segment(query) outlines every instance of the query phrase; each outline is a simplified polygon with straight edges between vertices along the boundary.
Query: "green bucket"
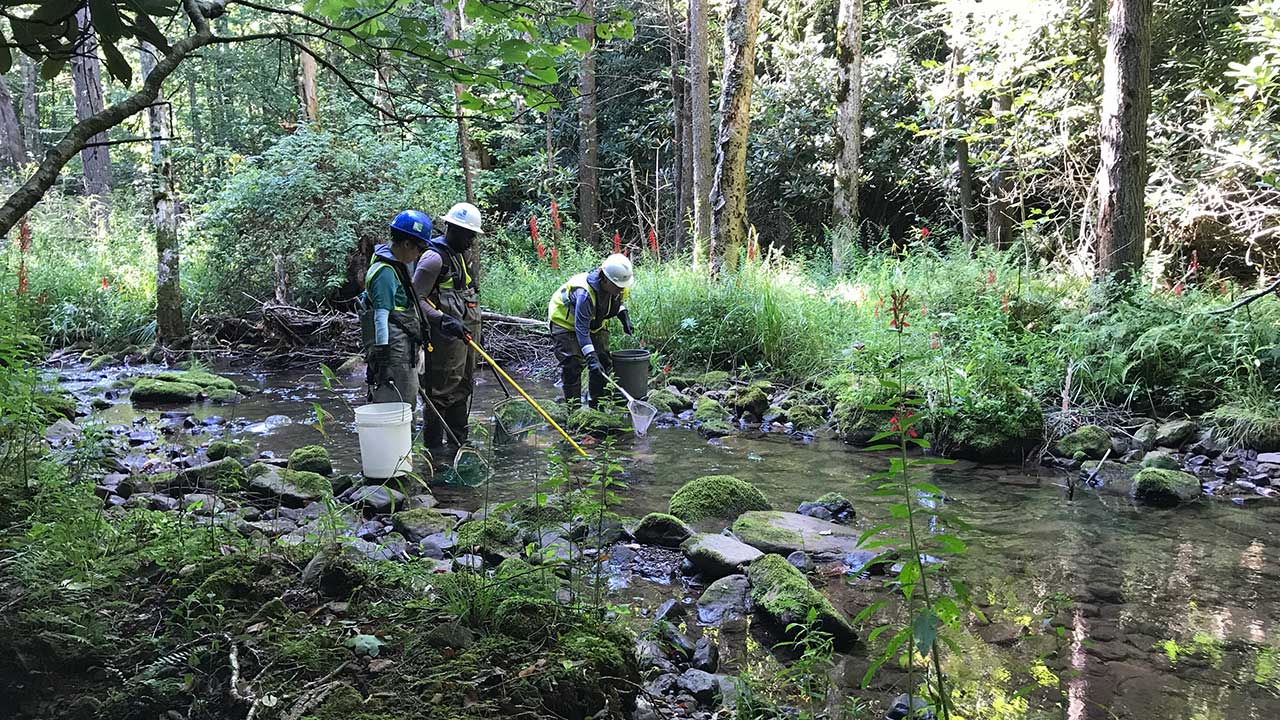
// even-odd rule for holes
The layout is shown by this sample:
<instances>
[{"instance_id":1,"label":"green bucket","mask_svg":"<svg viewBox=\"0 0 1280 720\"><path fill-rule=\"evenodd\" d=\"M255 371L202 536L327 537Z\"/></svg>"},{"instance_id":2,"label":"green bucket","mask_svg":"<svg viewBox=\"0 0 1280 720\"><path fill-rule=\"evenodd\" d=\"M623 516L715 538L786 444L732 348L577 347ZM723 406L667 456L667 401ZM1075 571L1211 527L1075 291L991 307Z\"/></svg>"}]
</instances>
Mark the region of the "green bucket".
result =
<instances>
[{"instance_id":1,"label":"green bucket","mask_svg":"<svg viewBox=\"0 0 1280 720\"><path fill-rule=\"evenodd\" d=\"M625 349L616 351L611 354L613 367L619 383L633 398L641 400L647 398L651 352L646 349Z\"/></svg>"}]
</instances>

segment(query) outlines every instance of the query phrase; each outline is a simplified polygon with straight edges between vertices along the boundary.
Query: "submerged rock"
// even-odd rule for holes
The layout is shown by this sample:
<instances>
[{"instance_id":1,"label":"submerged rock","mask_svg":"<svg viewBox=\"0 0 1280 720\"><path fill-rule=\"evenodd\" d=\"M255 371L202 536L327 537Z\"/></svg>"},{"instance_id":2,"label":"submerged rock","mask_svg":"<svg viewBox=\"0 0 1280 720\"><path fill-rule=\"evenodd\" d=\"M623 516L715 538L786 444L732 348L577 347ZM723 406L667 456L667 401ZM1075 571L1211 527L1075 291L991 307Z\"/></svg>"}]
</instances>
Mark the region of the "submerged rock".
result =
<instances>
[{"instance_id":1,"label":"submerged rock","mask_svg":"<svg viewBox=\"0 0 1280 720\"><path fill-rule=\"evenodd\" d=\"M748 575L752 588L752 596L756 609L775 622L784 630L793 623L803 623L811 610L816 611L818 625L824 631L832 634L837 649L848 649L856 640L856 634L847 618L841 613L795 568L779 554L764 555L752 562L748 570Z\"/></svg>"},{"instance_id":2,"label":"submerged rock","mask_svg":"<svg viewBox=\"0 0 1280 720\"><path fill-rule=\"evenodd\" d=\"M677 548L693 534L690 528L682 521L673 515L662 513L650 513L641 520L634 533L637 542L665 547Z\"/></svg>"},{"instance_id":3,"label":"submerged rock","mask_svg":"<svg viewBox=\"0 0 1280 720\"><path fill-rule=\"evenodd\" d=\"M1096 425L1084 425L1060 439L1055 445L1055 450L1058 455L1068 458L1072 458L1080 454L1089 459L1099 460L1103 458L1112 447L1110 435L1106 429Z\"/></svg>"},{"instance_id":4,"label":"submerged rock","mask_svg":"<svg viewBox=\"0 0 1280 720\"><path fill-rule=\"evenodd\" d=\"M699 534L682 543L681 549L697 570L710 577L717 578L738 573L742 567L757 559L763 554L760 550L727 536L716 534Z\"/></svg>"},{"instance_id":5,"label":"submerged rock","mask_svg":"<svg viewBox=\"0 0 1280 720\"><path fill-rule=\"evenodd\" d=\"M728 475L712 475L701 477L684 484L671 498L669 504L670 514L686 522L696 522L709 518L731 518L749 510L768 510L770 506L767 497L753 485Z\"/></svg>"},{"instance_id":6,"label":"submerged rock","mask_svg":"<svg viewBox=\"0 0 1280 720\"><path fill-rule=\"evenodd\" d=\"M856 516L852 503L840 493L831 492L823 495L815 501L802 503L797 509L798 514L814 517L819 519L843 523L852 521Z\"/></svg>"},{"instance_id":7,"label":"submerged rock","mask_svg":"<svg viewBox=\"0 0 1280 720\"><path fill-rule=\"evenodd\" d=\"M805 515L775 511L752 511L744 513L733 523L732 530L742 541L766 553L776 553L784 556L798 551L806 553L818 560L837 559L859 548L859 533L848 527Z\"/></svg>"},{"instance_id":8,"label":"submerged rock","mask_svg":"<svg viewBox=\"0 0 1280 720\"><path fill-rule=\"evenodd\" d=\"M1199 497L1202 491L1199 479L1195 476L1185 472L1153 468L1145 468L1135 475L1133 495L1136 499L1153 504L1173 505L1193 500Z\"/></svg>"}]
</instances>

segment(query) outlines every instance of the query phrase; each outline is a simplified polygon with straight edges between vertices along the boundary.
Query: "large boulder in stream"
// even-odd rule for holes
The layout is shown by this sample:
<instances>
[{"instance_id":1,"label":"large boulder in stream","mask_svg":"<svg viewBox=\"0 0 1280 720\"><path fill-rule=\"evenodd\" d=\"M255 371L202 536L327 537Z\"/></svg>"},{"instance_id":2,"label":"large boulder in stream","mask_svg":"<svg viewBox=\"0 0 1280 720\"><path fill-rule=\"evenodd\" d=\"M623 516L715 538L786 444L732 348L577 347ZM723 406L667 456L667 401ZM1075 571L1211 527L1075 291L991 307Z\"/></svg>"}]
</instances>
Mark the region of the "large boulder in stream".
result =
<instances>
[{"instance_id":1,"label":"large boulder in stream","mask_svg":"<svg viewBox=\"0 0 1280 720\"><path fill-rule=\"evenodd\" d=\"M215 389L233 391L237 391L237 386L232 380L204 371L193 370L189 371L182 371L164 372L153 375L152 379L167 382L174 382L194 385L203 390L211 390Z\"/></svg>"},{"instance_id":2,"label":"large boulder in stream","mask_svg":"<svg viewBox=\"0 0 1280 720\"><path fill-rule=\"evenodd\" d=\"M427 508L416 508L395 513L391 518L392 526L412 542L417 543L425 539L450 532L455 526L457 522L456 518Z\"/></svg>"},{"instance_id":3,"label":"large boulder in stream","mask_svg":"<svg viewBox=\"0 0 1280 720\"><path fill-rule=\"evenodd\" d=\"M697 601L697 613L699 622L715 626L725 620L744 619L753 611L750 583L746 575L736 574L721 578L710 584Z\"/></svg>"},{"instance_id":4,"label":"large boulder in stream","mask_svg":"<svg viewBox=\"0 0 1280 720\"><path fill-rule=\"evenodd\" d=\"M693 523L710 518L732 518L746 511L770 509L769 501L763 493L751 484L728 475L712 475L700 477L685 484L674 493L669 502L670 514L686 522Z\"/></svg>"},{"instance_id":5,"label":"large boulder in stream","mask_svg":"<svg viewBox=\"0 0 1280 720\"><path fill-rule=\"evenodd\" d=\"M1195 476L1185 472L1155 468L1146 468L1135 474L1133 494L1135 498L1144 502L1161 505L1173 505L1194 500L1200 496L1202 491L1199 479Z\"/></svg>"},{"instance_id":6,"label":"large boulder in stream","mask_svg":"<svg viewBox=\"0 0 1280 720\"><path fill-rule=\"evenodd\" d=\"M223 459L191 467L181 471L175 479L175 487L191 489L203 489L227 491L239 489L247 479L245 471L237 459L225 456Z\"/></svg>"},{"instance_id":7,"label":"large boulder in stream","mask_svg":"<svg viewBox=\"0 0 1280 720\"><path fill-rule=\"evenodd\" d=\"M706 533L696 535L683 543L680 548L695 568L708 577L717 578L741 572L741 568L759 558L763 553L759 550L735 539L724 535Z\"/></svg>"},{"instance_id":8,"label":"large boulder in stream","mask_svg":"<svg viewBox=\"0 0 1280 720\"><path fill-rule=\"evenodd\" d=\"M753 511L744 513L732 524L732 531L739 539L765 553L774 553L785 556L797 551L801 551L820 561L840 558L858 549L859 545L859 533L849 527L801 514L775 511Z\"/></svg>"},{"instance_id":9,"label":"large boulder in stream","mask_svg":"<svg viewBox=\"0 0 1280 720\"><path fill-rule=\"evenodd\" d=\"M776 554L767 554L752 562L747 572L752 590L752 598L756 609L784 630L794 623L803 623L811 610L816 612L818 627L832 635L837 650L848 650L858 638L849 620L820 592L812 586L806 577L783 557Z\"/></svg>"},{"instance_id":10,"label":"large boulder in stream","mask_svg":"<svg viewBox=\"0 0 1280 720\"><path fill-rule=\"evenodd\" d=\"M131 402L138 404L173 404L194 402L200 397L201 387L190 383L176 382L150 378L141 378L134 384L130 397Z\"/></svg>"},{"instance_id":11,"label":"large boulder in stream","mask_svg":"<svg viewBox=\"0 0 1280 720\"><path fill-rule=\"evenodd\" d=\"M250 453L250 448L242 442L221 439L211 442L206 451L207 458L211 461L216 461L228 457L237 459L245 457Z\"/></svg>"},{"instance_id":12,"label":"large boulder in stream","mask_svg":"<svg viewBox=\"0 0 1280 720\"><path fill-rule=\"evenodd\" d=\"M249 467L249 488L267 498L278 498L286 507L301 508L313 502L322 501L331 495L332 487L329 481L317 473L283 469L261 463Z\"/></svg>"},{"instance_id":13,"label":"large boulder in stream","mask_svg":"<svg viewBox=\"0 0 1280 720\"><path fill-rule=\"evenodd\" d=\"M332 474L333 470L329 454L325 448L317 445L311 445L298 448L291 453L288 459L288 468L292 470L309 472L327 476Z\"/></svg>"},{"instance_id":14,"label":"large boulder in stream","mask_svg":"<svg viewBox=\"0 0 1280 720\"><path fill-rule=\"evenodd\" d=\"M1055 451L1060 457L1073 458L1080 454L1085 458L1099 460L1103 458L1112 447L1110 435L1106 429L1096 425L1084 425L1060 439L1055 445Z\"/></svg>"},{"instance_id":15,"label":"large boulder in stream","mask_svg":"<svg viewBox=\"0 0 1280 720\"><path fill-rule=\"evenodd\" d=\"M1160 424L1156 429L1154 441L1156 446L1172 448L1179 448L1190 440L1196 435L1198 428L1195 422L1188 420L1171 420Z\"/></svg>"}]
</instances>

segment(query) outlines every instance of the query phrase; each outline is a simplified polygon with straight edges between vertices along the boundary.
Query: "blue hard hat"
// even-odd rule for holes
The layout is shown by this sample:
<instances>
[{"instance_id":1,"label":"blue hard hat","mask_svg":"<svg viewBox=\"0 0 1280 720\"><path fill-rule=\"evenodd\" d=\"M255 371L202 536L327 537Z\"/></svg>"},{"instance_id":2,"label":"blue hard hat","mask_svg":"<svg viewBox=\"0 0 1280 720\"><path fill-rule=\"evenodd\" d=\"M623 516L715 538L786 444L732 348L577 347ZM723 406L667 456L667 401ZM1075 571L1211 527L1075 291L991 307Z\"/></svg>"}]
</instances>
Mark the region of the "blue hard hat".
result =
<instances>
[{"instance_id":1,"label":"blue hard hat","mask_svg":"<svg viewBox=\"0 0 1280 720\"><path fill-rule=\"evenodd\" d=\"M401 212L396 216L389 226L393 232L402 233L416 239L421 247L425 248L430 240L432 232L432 222L428 215L419 210L409 209Z\"/></svg>"}]
</instances>

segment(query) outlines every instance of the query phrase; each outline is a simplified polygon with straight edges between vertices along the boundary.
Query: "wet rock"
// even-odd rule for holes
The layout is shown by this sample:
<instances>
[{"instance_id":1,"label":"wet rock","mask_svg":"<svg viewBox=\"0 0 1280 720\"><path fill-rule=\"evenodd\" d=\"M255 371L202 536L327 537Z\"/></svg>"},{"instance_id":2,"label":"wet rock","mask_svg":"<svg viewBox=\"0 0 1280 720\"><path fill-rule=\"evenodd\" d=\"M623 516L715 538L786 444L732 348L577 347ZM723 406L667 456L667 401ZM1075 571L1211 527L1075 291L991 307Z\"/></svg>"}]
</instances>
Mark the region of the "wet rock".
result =
<instances>
[{"instance_id":1,"label":"wet rock","mask_svg":"<svg viewBox=\"0 0 1280 720\"><path fill-rule=\"evenodd\" d=\"M673 515L662 513L650 513L641 520L634 533L637 542L665 547L677 548L693 534L691 529L681 520Z\"/></svg>"},{"instance_id":2,"label":"wet rock","mask_svg":"<svg viewBox=\"0 0 1280 720\"><path fill-rule=\"evenodd\" d=\"M444 622L436 625L427 631L424 638L429 645L436 648L449 648L459 650L469 647L475 640L475 635L470 629L457 622Z\"/></svg>"},{"instance_id":3,"label":"wet rock","mask_svg":"<svg viewBox=\"0 0 1280 720\"><path fill-rule=\"evenodd\" d=\"M676 690L679 677L677 672L673 671L659 676L646 683L645 689L647 694L656 697L661 697L670 695Z\"/></svg>"},{"instance_id":4,"label":"wet rock","mask_svg":"<svg viewBox=\"0 0 1280 720\"><path fill-rule=\"evenodd\" d=\"M1151 451L1144 456L1141 462L1142 468L1156 468L1170 470L1181 470L1182 465L1175 456L1173 451L1163 447Z\"/></svg>"},{"instance_id":5,"label":"wet rock","mask_svg":"<svg viewBox=\"0 0 1280 720\"><path fill-rule=\"evenodd\" d=\"M1197 433L1195 437L1191 440L1186 449L1188 454L1199 455L1216 456L1221 452L1222 448L1218 442L1212 430L1204 430Z\"/></svg>"},{"instance_id":6,"label":"wet rock","mask_svg":"<svg viewBox=\"0 0 1280 720\"><path fill-rule=\"evenodd\" d=\"M451 531L456 526L456 519L427 508L418 508L395 513L391 518L392 526L412 542L416 543L433 536Z\"/></svg>"},{"instance_id":7,"label":"wet rock","mask_svg":"<svg viewBox=\"0 0 1280 720\"><path fill-rule=\"evenodd\" d=\"M859 548L859 533L848 527L805 515L774 511L753 511L743 513L732 525L732 532L744 542L766 553L775 553L785 556L798 551L806 552L815 560L836 559Z\"/></svg>"},{"instance_id":8,"label":"wet rock","mask_svg":"<svg viewBox=\"0 0 1280 720\"><path fill-rule=\"evenodd\" d=\"M691 658L691 664L693 668L710 673L715 673L719 665L719 647L707 637L703 635L695 644Z\"/></svg>"},{"instance_id":9,"label":"wet rock","mask_svg":"<svg viewBox=\"0 0 1280 720\"><path fill-rule=\"evenodd\" d=\"M393 547L389 547L356 538L342 545L347 552L366 559L376 561L388 561L393 560L400 556Z\"/></svg>"},{"instance_id":10,"label":"wet rock","mask_svg":"<svg viewBox=\"0 0 1280 720\"><path fill-rule=\"evenodd\" d=\"M1259 453L1256 458L1256 462L1260 464L1268 464L1280 466L1280 452L1269 452L1265 453Z\"/></svg>"},{"instance_id":11,"label":"wet rock","mask_svg":"<svg viewBox=\"0 0 1280 720\"><path fill-rule=\"evenodd\" d=\"M747 575L738 574L720 578L707 587L697 602L697 611L699 623L714 625L727 620L743 619L749 616L754 609Z\"/></svg>"},{"instance_id":12,"label":"wet rock","mask_svg":"<svg viewBox=\"0 0 1280 720\"><path fill-rule=\"evenodd\" d=\"M208 447L206 451L206 457L211 461L216 461L227 457L236 458L242 458L248 456L250 450L245 444L237 441L227 440L214 440Z\"/></svg>"},{"instance_id":13,"label":"wet rock","mask_svg":"<svg viewBox=\"0 0 1280 720\"><path fill-rule=\"evenodd\" d=\"M1103 487L1115 492L1130 493L1133 487L1133 478L1139 468L1132 466L1108 460L1102 462L1094 461L1084 462L1078 473L1079 481L1096 487Z\"/></svg>"},{"instance_id":14,"label":"wet rock","mask_svg":"<svg viewBox=\"0 0 1280 720\"><path fill-rule=\"evenodd\" d=\"M669 503L670 514L686 522L696 522L709 518L731 518L750 510L768 510L770 506L765 495L752 485L729 475L713 475L700 477L686 483L673 494Z\"/></svg>"},{"instance_id":15,"label":"wet rock","mask_svg":"<svg viewBox=\"0 0 1280 720\"><path fill-rule=\"evenodd\" d=\"M1155 442L1157 446L1173 448L1180 448L1196 434L1198 429L1197 424L1189 420L1172 420L1160 424L1156 429Z\"/></svg>"},{"instance_id":16,"label":"wet rock","mask_svg":"<svg viewBox=\"0 0 1280 720\"><path fill-rule=\"evenodd\" d=\"M389 527L378 521L374 520L369 520L362 523L356 530L356 536L367 541L373 541L378 537L389 531Z\"/></svg>"},{"instance_id":17,"label":"wet rock","mask_svg":"<svg viewBox=\"0 0 1280 720\"><path fill-rule=\"evenodd\" d=\"M803 573L809 573L813 571L815 567L815 563L811 557L803 551L797 550L787 556L787 561Z\"/></svg>"},{"instance_id":18,"label":"wet rock","mask_svg":"<svg viewBox=\"0 0 1280 720\"><path fill-rule=\"evenodd\" d=\"M808 582L806 577L779 555L769 553L752 562L748 570L748 576L756 609L772 620L783 630L794 623L803 622L811 610L816 613L819 627L832 635L836 648L842 650L851 647L856 640L856 635L848 619Z\"/></svg>"},{"instance_id":19,"label":"wet rock","mask_svg":"<svg viewBox=\"0 0 1280 720\"><path fill-rule=\"evenodd\" d=\"M170 496L156 493L144 492L133 494L128 500L125 507L134 508L140 508L159 511L176 511L179 505L178 500Z\"/></svg>"},{"instance_id":20,"label":"wet rock","mask_svg":"<svg viewBox=\"0 0 1280 720\"><path fill-rule=\"evenodd\" d=\"M663 645L671 650L672 654L681 662L689 660L694 650L694 642L684 634L671 622L661 621L654 624L658 631L658 636Z\"/></svg>"},{"instance_id":21,"label":"wet rock","mask_svg":"<svg viewBox=\"0 0 1280 720\"><path fill-rule=\"evenodd\" d=\"M845 568L844 573L851 575L857 575L867 571L872 575L883 574L886 564L881 557L881 552L874 550L856 550L845 554L840 561ZM878 558L883 561L877 563Z\"/></svg>"},{"instance_id":22,"label":"wet rock","mask_svg":"<svg viewBox=\"0 0 1280 720\"><path fill-rule=\"evenodd\" d=\"M929 709L929 702L917 695L900 694L890 702L889 707L885 715L885 720L934 720L936 715Z\"/></svg>"},{"instance_id":23,"label":"wet rock","mask_svg":"<svg viewBox=\"0 0 1280 720\"><path fill-rule=\"evenodd\" d=\"M658 607L653 616L655 620L659 620L673 622L677 622L684 617L685 613L684 605L679 601L675 599L667 599Z\"/></svg>"},{"instance_id":24,"label":"wet rock","mask_svg":"<svg viewBox=\"0 0 1280 720\"><path fill-rule=\"evenodd\" d=\"M1135 475L1133 495L1135 499L1154 504L1173 505L1194 500L1200 496L1202 490L1199 479L1188 473L1172 470L1165 470L1147 467Z\"/></svg>"},{"instance_id":25,"label":"wet rock","mask_svg":"<svg viewBox=\"0 0 1280 720\"><path fill-rule=\"evenodd\" d=\"M1134 440L1136 444L1144 450L1149 450L1155 447L1157 425L1153 422L1147 422L1137 429L1134 433Z\"/></svg>"},{"instance_id":26,"label":"wet rock","mask_svg":"<svg viewBox=\"0 0 1280 720\"><path fill-rule=\"evenodd\" d=\"M385 535L379 540L382 547L392 553L395 558L403 558L409 556L410 545L403 535L393 532Z\"/></svg>"},{"instance_id":27,"label":"wet rock","mask_svg":"<svg viewBox=\"0 0 1280 720\"><path fill-rule=\"evenodd\" d=\"M298 448L291 453L288 460L288 468L292 470L310 472L326 476L331 475L333 470L329 454L325 448L315 445L311 445Z\"/></svg>"},{"instance_id":28,"label":"wet rock","mask_svg":"<svg viewBox=\"0 0 1280 720\"><path fill-rule=\"evenodd\" d=\"M770 404L769 397L764 387L753 383L752 385L734 394L732 401L733 408L739 414L749 414L757 418L761 417L769 410Z\"/></svg>"},{"instance_id":29,"label":"wet rock","mask_svg":"<svg viewBox=\"0 0 1280 720\"><path fill-rule=\"evenodd\" d=\"M285 470L263 464L256 464L250 467L248 485L251 490L264 497L277 499L289 507L299 508L329 498L331 489L328 481L315 473Z\"/></svg>"},{"instance_id":30,"label":"wet rock","mask_svg":"<svg viewBox=\"0 0 1280 720\"><path fill-rule=\"evenodd\" d=\"M223 491L239 489L247 479L245 471L238 460L228 457L219 460L188 468L182 471L178 477L179 483L184 487L218 490Z\"/></svg>"},{"instance_id":31,"label":"wet rock","mask_svg":"<svg viewBox=\"0 0 1280 720\"><path fill-rule=\"evenodd\" d=\"M395 490L379 485L360 486L349 494L350 501L363 506L369 511L380 514L390 512L395 508L403 506L407 498L403 494Z\"/></svg>"},{"instance_id":32,"label":"wet rock","mask_svg":"<svg viewBox=\"0 0 1280 720\"><path fill-rule=\"evenodd\" d=\"M55 422L46 428L44 435L46 441L56 445L76 440L81 436L81 429L74 423L67 419L63 418Z\"/></svg>"},{"instance_id":33,"label":"wet rock","mask_svg":"<svg viewBox=\"0 0 1280 720\"><path fill-rule=\"evenodd\" d=\"M1014 645L1023 635L1023 628L1007 623L994 623L989 625L979 626L976 630L976 634L980 639L989 644L1005 647Z\"/></svg>"},{"instance_id":34,"label":"wet rock","mask_svg":"<svg viewBox=\"0 0 1280 720\"><path fill-rule=\"evenodd\" d=\"M716 534L698 534L683 543L681 548L686 556L698 570L709 577L718 578L740 572L740 568L759 558L763 554L760 550L732 538Z\"/></svg>"},{"instance_id":35,"label":"wet rock","mask_svg":"<svg viewBox=\"0 0 1280 720\"><path fill-rule=\"evenodd\" d=\"M676 684L679 689L684 691L696 699L699 704L705 706L711 706L719 695L719 683L712 674L695 668L690 668L680 675Z\"/></svg>"},{"instance_id":36,"label":"wet rock","mask_svg":"<svg viewBox=\"0 0 1280 720\"><path fill-rule=\"evenodd\" d=\"M1088 597L1095 602L1103 604L1123 604L1125 600L1123 593L1118 587L1103 583L1092 583L1087 585L1085 589Z\"/></svg>"},{"instance_id":37,"label":"wet rock","mask_svg":"<svg viewBox=\"0 0 1280 720\"><path fill-rule=\"evenodd\" d=\"M171 381L153 378L142 378L137 380L132 389L130 399L134 404L161 404L188 403L196 401L201 393L201 388L193 383Z\"/></svg>"},{"instance_id":38,"label":"wet rock","mask_svg":"<svg viewBox=\"0 0 1280 720\"><path fill-rule=\"evenodd\" d=\"M294 531L297 527L295 523L285 518L279 518L271 520L243 521L237 524L237 530L243 535L250 537L256 534L260 534L269 537L278 537Z\"/></svg>"},{"instance_id":39,"label":"wet rock","mask_svg":"<svg viewBox=\"0 0 1280 720\"><path fill-rule=\"evenodd\" d=\"M197 515L210 516L224 512L227 506L219 497L205 493L193 493L182 496L182 507L184 511Z\"/></svg>"},{"instance_id":40,"label":"wet rock","mask_svg":"<svg viewBox=\"0 0 1280 720\"><path fill-rule=\"evenodd\" d=\"M112 402L104 397L95 397L90 402L90 407L95 410L104 410L112 407Z\"/></svg>"},{"instance_id":41,"label":"wet rock","mask_svg":"<svg viewBox=\"0 0 1280 720\"><path fill-rule=\"evenodd\" d=\"M657 709L649 698L643 695L640 695L636 697L634 710L631 715L632 720L664 720L666 714L660 714Z\"/></svg>"},{"instance_id":42,"label":"wet rock","mask_svg":"<svg viewBox=\"0 0 1280 720\"><path fill-rule=\"evenodd\" d=\"M272 415L260 422L252 424L245 428L247 432L255 434L268 434L278 429L292 424L292 419L283 415Z\"/></svg>"},{"instance_id":43,"label":"wet rock","mask_svg":"<svg viewBox=\"0 0 1280 720\"><path fill-rule=\"evenodd\" d=\"M201 426L212 427L222 425L224 422L224 418L219 415L208 415L200 421Z\"/></svg>"},{"instance_id":44,"label":"wet rock","mask_svg":"<svg viewBox=\"0 0 1280 720\"><path fill-rule=\"evenodd\" d=\"M456 571L468 570L473 571L480 571L484 566L484 560L481 556L473 554L466 554L455 557L452 568Z\"/></svg>"},{"instance_id":45,"label":"wet rock","mask_svg":"<svg viewBox=\"0 0 1280 720\"><path fill-rule=\"evenodd\" d=\"M438 500L434 496L429 493L420 493L422 494L413 495L408 498L405 504L405 510L415 510L422 509L426 510L435 508L438 504Z\"/></svg>"},{"instance_id":46,"label":"wet rock","mask_svg":"<svg viewBox=\"0 0 1280 720\"><path fill-rule=\"evenodd\" d=\"M420 556L437 560L442 560L445 558L444 549L429 539L423 539L417 545L417 552Z\"/></svg>"},{"instance_id":47,"label":"wet rock","mask_svg":"<svg viewBox=\"0 0 1280 720\"><path fill-rule=\"evenodd\" d=\"M1111 448L1111 438L1106 429L1096 425L1084 425L1060 439L1055 445L1055 452L1062 457L1072 458L1081 453L1086 458L1100 460Z\"/></svg>"},{"instance_id":48,"label":"wet rock","mask_svg":"<svg viewBox=\"0 0 1280 720\"><path fill-rule=\"evenodd\" d=\"M212 404L219 405L236 405L243 401L244 397L238 390L215 389L204 390L208 399Z\"/></svg>"}]
</instances>

